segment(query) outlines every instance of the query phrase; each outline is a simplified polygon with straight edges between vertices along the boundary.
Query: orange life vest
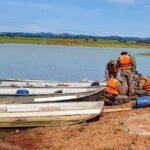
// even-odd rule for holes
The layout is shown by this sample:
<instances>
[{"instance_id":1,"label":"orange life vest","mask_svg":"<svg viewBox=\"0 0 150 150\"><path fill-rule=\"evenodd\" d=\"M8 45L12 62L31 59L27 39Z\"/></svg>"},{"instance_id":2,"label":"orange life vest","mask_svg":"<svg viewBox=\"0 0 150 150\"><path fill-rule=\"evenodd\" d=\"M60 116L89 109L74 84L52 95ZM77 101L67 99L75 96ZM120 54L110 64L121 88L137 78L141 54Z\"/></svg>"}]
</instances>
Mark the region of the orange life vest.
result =
<instances>
[{"instance_id":1,"label":"orange life vest","mask_svg":"<svg viewBox=\"0 0 150 150\"><path fill-rule=\"evenodd\" d=\"M127 55L123 55L122 57L121 55L119 61L121 70L126 70L131 69L132 65L131 61L131 57Z\"/></svg>"},{"instance_id":2,"label":"orange life vest","mask_svg":"<svg viewBox=\"0 0 150 150\"><path fill-rule=\"evenodd\" d=\"M119 95L118 86L118 80L114 78L110 79L107 83L105 90L105 92L110 93L108 94Z\"/></svg>"},{"instance_id":3,"label":"orange life vest","mask_svg":"<svg viewBox=\"0 0 150 150\"><path fill-rule=\"evenodd\" d=\"M142 76L141 78L140 76L140 80L145 80L145 83L143 87L143 90L150 91L150 80L146 77Z\"/></svg>"},{"instance_id":4,"label":"orange life vest","mask_svg":"<svg viewBox=\"0 0 150 150\"><path fill-rule=\"evenodd\" d=\"M115 64L108 64L108 72L111 73L117 73L118 71L117 65Z\"/></svg>"}]
</instances>

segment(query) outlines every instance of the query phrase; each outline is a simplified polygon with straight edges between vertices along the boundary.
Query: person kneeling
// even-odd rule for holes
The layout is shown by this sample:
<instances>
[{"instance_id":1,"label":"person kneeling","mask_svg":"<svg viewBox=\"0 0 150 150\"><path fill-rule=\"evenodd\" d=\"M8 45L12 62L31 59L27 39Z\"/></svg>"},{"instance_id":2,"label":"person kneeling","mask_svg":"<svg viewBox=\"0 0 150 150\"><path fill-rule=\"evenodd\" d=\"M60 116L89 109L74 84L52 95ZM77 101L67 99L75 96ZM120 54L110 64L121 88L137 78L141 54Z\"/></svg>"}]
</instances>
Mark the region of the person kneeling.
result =
<instances>
[{"instance_id":1,"label":"person kneeling","mask_svg":"<svg viewBox=\"0 0 150 150\"><path fill-rule=\"evenodd\" d=\"M147 76L139 75L138 79L136 80L137 88L135 91L135 95L136 94L139 96L150 96L150 80Z\"/></svg>"},{"instance_id":2,"label":"person kneeling","mask_svg":"<svg viewBox=\"0 0 150 150\"><path fill-rule=\"evenodd\" d=\"M129 101L128 95L127 97L126 95L126 90L124 86L123 88L122 82L123 84L123 80L122 78L116 79L118 78L111 78L107 83L105 90L105 93L104 94L106 98L107 99L106 104L113 105L121 104Z\"/></svg>"}]
</instances>

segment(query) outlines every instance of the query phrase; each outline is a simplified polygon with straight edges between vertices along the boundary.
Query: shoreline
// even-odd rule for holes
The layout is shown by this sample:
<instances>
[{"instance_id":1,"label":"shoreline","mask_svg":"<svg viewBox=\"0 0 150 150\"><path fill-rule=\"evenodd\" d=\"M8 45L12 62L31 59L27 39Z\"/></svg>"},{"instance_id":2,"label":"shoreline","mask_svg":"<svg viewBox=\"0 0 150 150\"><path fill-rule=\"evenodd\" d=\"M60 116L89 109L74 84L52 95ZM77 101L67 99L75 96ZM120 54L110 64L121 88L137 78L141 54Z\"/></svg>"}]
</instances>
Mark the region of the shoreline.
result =
<instances>
[{"instance_id":1,"label":"shoreline","mask_svg":"<svg viewBox=\"0 0 150 150\"><path fill-rule=\"evenodd\" d=\"M95 41L92 40L94 39L85 40L87 39L72 39L52 38L46 38L28 37L4 37L0 36L0 44L8 43L25 44L33 44L42 45L40 44L47 45L52 45L69 46L75 46L92 47L99 47L122 48L139 48L139 49L143 48L150 49L150 44L138 43L135 42L137 41L128 41L125 43L119 42L118 40L98 39Z\"/></svg>"}]
</instances>

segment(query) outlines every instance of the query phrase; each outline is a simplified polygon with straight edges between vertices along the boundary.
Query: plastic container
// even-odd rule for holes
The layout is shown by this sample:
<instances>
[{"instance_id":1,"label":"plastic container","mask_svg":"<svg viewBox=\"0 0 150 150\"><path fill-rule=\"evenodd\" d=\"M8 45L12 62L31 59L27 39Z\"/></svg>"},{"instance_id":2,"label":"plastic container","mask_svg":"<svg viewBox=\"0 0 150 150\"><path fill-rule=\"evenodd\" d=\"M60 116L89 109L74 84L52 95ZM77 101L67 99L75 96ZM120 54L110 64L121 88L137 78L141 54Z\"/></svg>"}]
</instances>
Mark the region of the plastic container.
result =
<instances>
[{"instance_id":1,"label":"plastic container","mask_svg":"<svg viewBox=\"0 0 150 150\"><path fill-rule=\"evenodd\" d=\"M29 93L29 91L25 89L18 89L16 92L17 95L28 95Z\"/></svg>"},{"instance_id":2,"label":"plastic container","mask_svg":"<svg viewBox=\"0 0 150 150\"><path fill-rule=\"evenodd\" d=\"M140 96L142 97L138 97L136 101L136 107L138 108L150 106L150 96Z\"/></svg>"}]
</instances>

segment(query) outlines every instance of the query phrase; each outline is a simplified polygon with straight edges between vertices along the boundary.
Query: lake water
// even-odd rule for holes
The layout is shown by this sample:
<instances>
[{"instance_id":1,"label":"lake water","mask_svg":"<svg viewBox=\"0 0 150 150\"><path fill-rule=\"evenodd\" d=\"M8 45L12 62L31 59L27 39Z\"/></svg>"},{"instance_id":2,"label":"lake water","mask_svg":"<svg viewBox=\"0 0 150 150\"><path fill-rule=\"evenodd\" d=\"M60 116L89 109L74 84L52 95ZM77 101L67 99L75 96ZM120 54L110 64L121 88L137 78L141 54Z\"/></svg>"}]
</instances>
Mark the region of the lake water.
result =
<instances>
[{"instance_id":1,"label":"lake water","mask_svg":"<svg viewBox=\"0 0 150 150\"><path fill-rule=\"evenodd\" d=\"M144 74L150 74L150 57L146 57L137 55L136 54L140 52L146 52L150 51L150 49L138 49L106 48L84 47L59 46L40 45L26 44L0 44L0 78L3 79L11 78L20 79L31 79L66 80L83 80L81 79L97 80L104 79L104 72L106 63L112 58L118 58L121 51L126 50L128 51L136 58L138 71Z\"/></svg>"}]
</instances>

